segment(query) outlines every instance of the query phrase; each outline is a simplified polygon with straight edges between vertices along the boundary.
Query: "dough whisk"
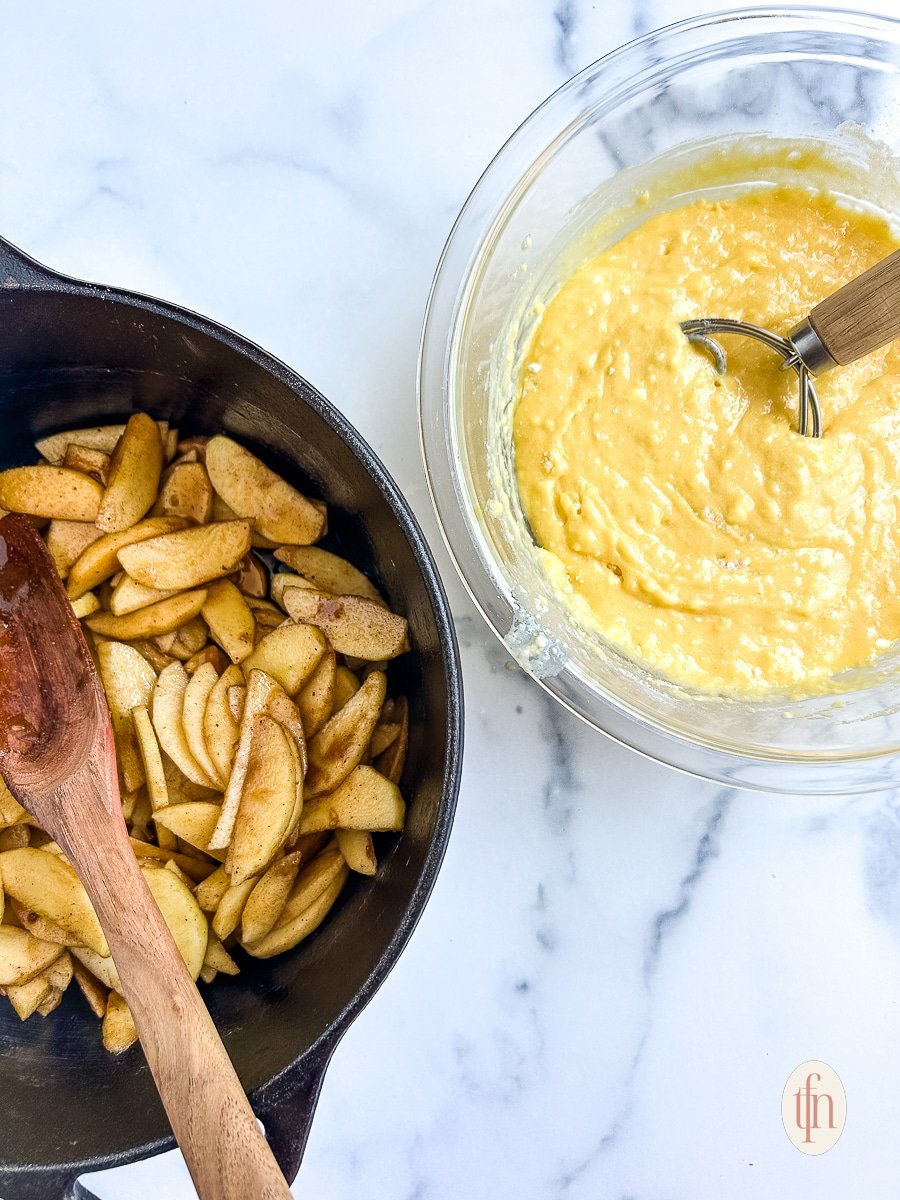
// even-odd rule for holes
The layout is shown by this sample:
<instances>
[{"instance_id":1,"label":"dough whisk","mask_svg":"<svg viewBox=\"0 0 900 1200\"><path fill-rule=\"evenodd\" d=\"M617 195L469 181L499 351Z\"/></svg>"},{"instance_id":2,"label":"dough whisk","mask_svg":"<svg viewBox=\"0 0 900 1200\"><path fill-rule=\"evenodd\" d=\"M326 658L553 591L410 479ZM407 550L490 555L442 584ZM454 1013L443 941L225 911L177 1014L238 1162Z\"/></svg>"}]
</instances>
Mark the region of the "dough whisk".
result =
<instances>
[{"instance_id":1,"label":"dough whisk","mask_svg":"<svg viewBox=\"0 0 900 1200\"><path fill-rule=\"evenodd\" d=\"M818 439L823 435L822 411L813 378L835 366L846 365L900 336L900 251L896 251L822 301L784 337L750 322L722 318L706 318L684 321L680 326L689 341L702 347L712 356L716 372L723 375L728 367L725 352L713 334L740 334L757 340L782 356L782 369L794 368L799 378L798 433Z\"/></svg>"}]
</instances>

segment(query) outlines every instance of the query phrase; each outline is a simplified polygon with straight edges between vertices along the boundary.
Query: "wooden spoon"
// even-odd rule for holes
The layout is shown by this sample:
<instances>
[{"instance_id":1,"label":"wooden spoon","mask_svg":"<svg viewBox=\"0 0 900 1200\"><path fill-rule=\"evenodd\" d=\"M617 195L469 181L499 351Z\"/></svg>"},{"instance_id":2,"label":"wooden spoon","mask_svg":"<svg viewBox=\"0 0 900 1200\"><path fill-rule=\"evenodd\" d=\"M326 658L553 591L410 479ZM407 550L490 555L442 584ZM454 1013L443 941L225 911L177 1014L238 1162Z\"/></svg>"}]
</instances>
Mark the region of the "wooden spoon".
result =
<instances>
[{"instance_id":1,"label":"wooden spoon","mask_svg":"<svg viewBox=\"0 0 900 1200\"><path fill-rule=\"evenodd\" d=\"M122 815L109 713L87 644L41 537L27 518L11 514L0 520L0 770L14 796L59 844L82 879L105 933L148 1063L201 1200L285 1200L291 1193L266 1142L211 1019L138 867Z\"/></svg>"}]
</instances>

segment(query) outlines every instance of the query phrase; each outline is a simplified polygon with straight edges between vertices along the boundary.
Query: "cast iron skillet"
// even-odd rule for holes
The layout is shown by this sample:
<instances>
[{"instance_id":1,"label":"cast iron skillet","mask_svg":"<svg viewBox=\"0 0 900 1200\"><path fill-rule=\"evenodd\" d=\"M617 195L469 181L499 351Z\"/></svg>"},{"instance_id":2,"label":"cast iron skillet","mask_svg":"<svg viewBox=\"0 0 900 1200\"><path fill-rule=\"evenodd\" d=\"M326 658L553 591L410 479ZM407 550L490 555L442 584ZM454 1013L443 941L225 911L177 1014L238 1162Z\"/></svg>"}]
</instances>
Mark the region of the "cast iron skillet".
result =
<instances>
[{"instance_id":1,"label":"cast iron skillet","mask_svg":"<svg viewBox=\"0 0 900 1200\"><path fill-rule=\"evenodd\" d=\"M243 955L241 976L220 979L204 992L213 1016L288 1180L297 1173L326 1064L343 1032L376 991L405 945L428 897L445 850L458 791L462 744L462 689L457 647L447 601L423 536L398 489L365 441L310 384L256 346L209 320L153 299L59 276L0 240L0 468L34 460L34 438L64 428L121 420L138 408L174 422L186 434L226 431L251 448L289 479L332 505L327 545L373 573L392 606L409 618L413 651L392 665L391 690L410 695L412 740L402 788L410 805L406 831L379 846L380 870L374 879L354 878L333 914L312 938L284 957L258 963ZM174 1145L164 1114L138 1047L115 1059L102 1049L97 1021L73 989L55 1015L21 1024L8 1005L0 1006L0 1196L5 1200L49 1200L90 1197L78 1175L162 1152Z\"/></svg>"}]
</instances>

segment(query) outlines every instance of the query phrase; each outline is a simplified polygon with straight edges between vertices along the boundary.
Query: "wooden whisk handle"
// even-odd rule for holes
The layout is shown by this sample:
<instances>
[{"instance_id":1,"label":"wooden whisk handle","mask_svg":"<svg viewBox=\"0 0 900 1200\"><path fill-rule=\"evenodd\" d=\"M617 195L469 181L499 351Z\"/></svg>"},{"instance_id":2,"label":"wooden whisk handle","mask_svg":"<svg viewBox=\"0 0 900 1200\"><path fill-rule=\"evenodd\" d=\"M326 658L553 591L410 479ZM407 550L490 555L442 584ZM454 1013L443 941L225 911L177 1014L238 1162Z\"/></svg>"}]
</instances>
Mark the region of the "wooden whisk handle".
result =
<instances>
[{"instance_id":1,"label":"wooden whisk handle","mask_svg":"<svg viewBox=\"0 0 900 1200\"><path fill-rule=\"evenodd\" d=\"M825 349L836 364L845 365L900 336L900 249L847 284L817 305L810 314L809 321Z\"/></svg>"}]
</instances>

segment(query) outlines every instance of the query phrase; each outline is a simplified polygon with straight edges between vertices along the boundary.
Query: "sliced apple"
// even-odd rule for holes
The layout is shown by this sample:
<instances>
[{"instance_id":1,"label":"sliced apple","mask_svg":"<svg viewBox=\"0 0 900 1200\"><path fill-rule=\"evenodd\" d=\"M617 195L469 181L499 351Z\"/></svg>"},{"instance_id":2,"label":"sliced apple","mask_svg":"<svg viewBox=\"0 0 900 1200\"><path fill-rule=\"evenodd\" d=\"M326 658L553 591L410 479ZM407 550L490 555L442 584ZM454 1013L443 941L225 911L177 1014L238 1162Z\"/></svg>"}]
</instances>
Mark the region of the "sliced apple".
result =
<instances>
[{"instance_id":1,"label":"sliced apple","mask_svg":"<svg viewBox=\"0 0 900 1200\"><path fill-rule=\"evenodd\" d=\"M74 947L70 951L74 957L79 962L108 988L118 990L121 986L115 965L111 956L101 956L86 948Z\"/></svg>"},{"instance_id":2,"label":"sliced apple","mask_svg":"<svg viewBox=\"0 0 900 1200\"><path fill-rule=\"evenodd\" d=\"M212 920L212 930L223 941L231 935L240 923L244 906L249 895L256 883L256 876L238 883L231 883L224 893L217 908Z\"/></svg>"},{"instance_id":3,"label":"sliced apple","mask_svg":"<svg viewBox=\"0 0 900 1200\"><path fill-rule=\"evenodd\" d=\"M194 435L179 439L177 442L176 450L179 456L183 456L194 455L192 461L198 461L203 462L205 458L206 447L209 441L209 437L204 435Z\"/></svg>"},{"instance_id":4,"label":"sliced apple","mask_svg":"<svg viewBox=\"0 0 900 1200\"><path fill-rule=\"evenodd\" d=\"M185 803L170 805L156 814L156 822L166 827L179 838L219 861L225 858L224 852L210 847L210 838L220 815L220 806L209 801L191 801Z\"/></svg>"},{"instance_id":5,"label":"sliced apple","mask_svg":"<svg viewBox=\"0 0 900 1200\"><path fill-rule=\"evenodd\" d=\"M23 513L38 517L78 522L95 522L105 490L97 480L81 472L50 465L38 465L12 468L0 473L0 507L10 512Z\"/></svg>"},{"instance_id":6,"label":"sliced apple","mask_svg":"<svg viewBox=\"0 0 900 1200\"><path fill-rule=\"evenodd\" d=\"M295 882L303 856L301 852L294 851L273 863L260 878L249 895L243 910L241 921L241 939L248 943L258 941L270 931L280 917Z\"/></svg>"},{"instance_id":7,"label":"sliced apple","mask_svg":"<svg viewBox=\"0 0 900 1200\"><path fill-rule=\"evenodd\" d=\"M157 639L136 639L130 643L147 660L157 673L161 672L164 668L175 661L174 657L162 651L157 644Z\"/></svg>"},{"instance_id":8,"label":"sliced apple","mask_svg":"<svg viewBox=\"0 0 900 1200\"><path fill-rule=\"evenodd\" d=\"M312 589L287 588L282 601L293 620L314 625L323 630L336 652L370 661L390 660L408 649L408 628L406 619L371 601L352 595L334 596L328 593Z\"/></svg>"},{"instance_id":9,"label":"sliced apple","mask_svg":"<svg viewBox=\"0 0 900 1200\"><path fill-rule=\"evenodd\" d=\"M226 575L235 570L250 549L251 523L245 519L191 527L129 545L119 551L119 561L130 576L144 585L164 589L189 589Z\"/></svg>"},{"instance_id":10,"label":"sliced apple","mask_svg":"<svg viewBox=\"0 0 900 1200\"><path fill-rule=\"evenodd\" d=\"M24 1021L38 1011L51 995L52 988L44 972L24 983L5 987L6 995L20 1019Z\"/></svg>"},{"instance_id":11,"label":"sliced apple","mask_svg":"<svg viewBox=\"0 0 900 1200\"><path fill-rule=\"evenodd\" d=\"M220 800L220 790L209 786L199 784L188 778L173 761L169 755L163 752L163 764L169 796L169 804L180 803L198 800L211 800L217 804Z\"/></svg>"},{"instance_id":12,"label":"sliced apple","mask_svg":"<svg viewBox=\"0 0 900 1200\"><path fill-rule=\"evenodd\" d=\"M161 747L185 776L194 783L202 787L215 788L216 784L196 760L186 737L183 720L185 694L190 678L181 663L175 662L161 672L153 691L152 702L152 721Z\"/></svg>"},{"instance_id":13,"label":"sliced apple","mask_svg":"<svg viewBox=\"0 0 900 1200\"><path fill-rule=\"evenodd\" d=\"M203 912L215 913L225 893L231 885L229 876L223 864L218 867L204 880L196 886L194 895Z\"/></svg>"},{"instance_id":14,"label":"sliced apple","mask_svg":"<svg viewBox=\"0 0 900 1200\"><path fill-rule=\"evenodd\" d=\"M160 747L146 706L140 706L133 709L132 716L144 770L148 795L152 812L167 807L170 801L167 782ZM174 835L161 826L157 831L158 840L163 848L177 849L177 840Z\"/></svg>"},{"instance_id":15,"label":"sliced apple","mask_svg":"<svg viewBox=\"0 0 900 1200\"><path fill-rule=\"evenodd\" d=\"M29 845L30 838L30 830L27 824L19 824L0 830L0 852Z\"/></svg>"},{"instance_id":16,"label":"sliced apple","mask_svg":"<svg viewBox=\"0 0 900 1200\"><path fill-rule=\"evenodd\" d=\"M395 784L400 784L408 750L409 734L409 707L406 697L398 697L394 702L392 717L394 722L399 724L399 731L396 737L384 751L374 759L373 764L379 772Z\"/></svg>"},{"instance_id":17,"label":"sliced apple","mask_svg":"<svg viewBox=\"0 0 900 1200\"><path fill-rule=\"evenodd\" d=\"M157 680L156 673L143 656L133 647L122 642L105 641L99 643L96 650L100 676L113 719L114 727L123 722L132 723L131 713L134 708L148 704Z\"/></svg>"},{"instance_id":18,"label":"sliced apple","mask_svg":"<svg viewBox=\"0 0 900 1200\"><path fill-rule=\"evenodd\" d=\"M208 635L208 626L199 614L190 619L178 629L169 648L169 653L186 664L206 646Z\"/></svg>"},{"instance_id":19,"label":"sliced apple","mask_svg":"<svg viewBox=\"0 0 900 1200\"><path fill-rule=\"evenodd\" d=\"M268 592L268 574L264 565L258 556L251 551L242 562L235 581L239 589L243 594L257 598L264 598Z\"/></svg>"},{"instance_id":20,"label":"sliced apple","mask_svg":"<svg viewBox=\"0 0 900 1200\"><path fill-rule=\"evenodd\" d=\"M230 686L228 690L228 705L234 719L239 723L242 719L246 701L246 697L247 687L243 686Z\"/></svg>"},{"instance_id":21,"label":"sliced apple","mask_svg":"<svg viewBox=\"0 0 900 1200\"><path fill-rule=\"evenodd\" d=\"M246 596L247 603L253 613L256 624L256 640L257 644L266 634L277 628L286 624L288 620L283 611L269 601Z\"/></svg>"},{"instance_id":22,"label":"sliced apple","mask_svg":"<svg viewBox=\"0 0 900 1200\"><path fill-rule=\"evenodd\" d=\"M48 550L61 577L65 578L74 564L88 546L104 535L93 522L77 522L52 519L44 535Z\"/></svg>"},{"instance_id":23,"label":"sliced apple","mask_svg":"<svg viewBox=\"0 0 900 1200\"><path fill-rule=\"evenodd\" d=\"M191 879L195 884L199 884L217 869L216 864L208 859L162 847L156 844L145 842L132 836L130 842L137 859L164 865L171 861L176 863L181 871Z\"/></svg>"},{"instance_id":24,"label":"sliced apple","mask_svg":"<svg viewBox=\"0 0 900 1200\"><path fill-rule=\"evenodd\" d=\"M206 953L208 934L207 920L188 886L173 873L144 866L143 871L144 877L194 981L198 978Z\"/></svg>"},{"instance_id":25,"label":"sliced apple","mask_svg":"<svg viewBox=\"0 0 900 1200\"><path fill-rule=\"evenodd\" d=\"M108 995L108 990L88 969L82 962L75 958L73 962L73 972L75 981L94 1015L100 1019L104 1017L106 1011Z\"/></svg>"},{"instance_id":26,"label":"sliced apple","mask_svg":"<svg viewBox=\"0 0 900 1200\"><path fill-rule=\"evenodd\" d=\"M139 412L131 416L112 454L107 485L96 518L96 525L106 532L117 532L129 529L142 519L152 506L156 497L163 463L163 445L158 424L145 413Z\"/></svg>"},{"instance_id":27,"label":"sliced apple","mask_svg":"<svg viewBox=\"0 0 900 1200\"><path fill-rule=\"evenodd\" d=\"M211 664L205 662L190 676L184 693L182 719L186 740L191 753L205 775L219 788L224 790L227 780L220 776L208 749L204 729L204 719L209 697L218 680L217 672Z\"/></svg>"},{"instance_id":28,"label":"sliced apple","mask_svg":"<svg viewBox=\"0 0 900 1200\"><path fill-rule=\"evenodd\" d=\"M165 599L123 616L116 616L106 612L97 613L87 618L88 627L94 632L105 637L128 641L151 638L177 630L182 631L185 625L200 613L207 594L203 588L197 590L180 592Z\"/></svg>"},{"instance_id":29,"label":"sliced apple","mask_svg":"<svg viewBox=\"0 0 900 1200\"><path fill-rule=\"evenodd\" d=\"M110 710L119 761L127 791L135 791L143 785L145 778L132 717L132 710L149 702L156 680L156 674L148 662L134 647L118 641L102 641L95 647L100 675Z\"/></svg>"},{"instance_id":30,"label":"sliced apple","mask_svg":"<svg viewBox=\"0 0 900 1200\"><path fill-rule=\"evenodd\" d=\"M301 546L284 546L275 551L275 557L307 580L316 588L337 595L356 595L383 606L385 602L378 590L365 575L345 559L316 546Z\"/></svg>"},{"instance_id":31,"label":"sliced apple","mask_svg":"<svg viewBox=\"0 0 900 1200\"><path fill-rule=\"evenodd\" d=\"M337 666L335 652L329 646L297 696L297 703L304 731L307 738L314 736L331 715L334 709L335 683Z\"/></svg>"},{"instance_id":32,"label":"sliced apple","mask_svg":"<svg viewBox=\"0 0 900 1200\"><path fill-rule=\"evenodd\" d=\"M23 984L40 974L62 954L64 947L41 941L23 929L4 924L0 926L0 986L6 988Z\"/></svg>"},{"instance_id":33,"label":"sliced apple","mask_svg":"<svg viewBox=\"0 0 900 1200\"><path fill-rule=\"evenodd\" d=\"M352 829L368 831L401 831L405 818L405 804L397 786L379 774L375 769L368 766L358 766L334 791L305 803L299 828L303 834L333 829Z\"/></svg>"},{"instance_id":34,"label":"sliced apple","mask_svg":"<svg viewBox=\"0 0 900 1200\"><path fill-rule=\"evenodd\" d=\"M302 776L306 750L298 712L276 680L262 670L250 669L240 726L239 739L223 801L220 819L210 844L223 851L231 842L236 817L249 766L255 718L265 713L287 728L293 736L302 767L297 782L295 805L302 802ZM229 688L229 698L235 689Z\"/></svg>"},{"instance_id":35,"label":"sliced apple","mask_svg":"<svg viewBox=\"0 0 900 1200\"><path fill-rule=\"evenodd\" d=\"M110 471L111 459L110 455L100 450L70 444L67 448L61 465L68 469L80 471L95 478L102 486L106 487Z\"/></svg>"},{"instance_id":36,"label":"sliced apple","mask_svg":"<svg viewBox=\"0 0 900 1200\"><path fill-rule=\"evenodd\" d=\"M51 988L49 995L36 1011L43 1019L51 1014L60 1006L64 994Z\"/></svg>"},{"instance_id":37,"label":"sliced apple","mask_svg":"<svg viewBox=\"0 0 900 1200\"><path fill-rule=\"evenodd\" d=\"M183 517L195 524L205 524L211 520L213 492L205 467L200 462L180 462L170 467L164 474L161 487L153 511L154 515L174 515Z\"/></svg>"},{"instance_id":38,"label":"sliced apple","mask_svg":"<svg viewBox=\"0 0 900 1200\"><path fill-rule=\"evenodd\" d=\"M236 976L240 969L212 928L210 927L204 964L205 968L231 976Z\"/></svg>"},{"instance_id":39,"label":"sliced apple","mask_svg":"<svg viewBox=\"0 0 900 1200\"><path fill-rule=\"evenodd\" d=\"M57 959L45 970L44 974L54 991L63 993L68 989L73 977L73 963L72 956L65 950L62 955Z\"/></svg>"},{"instance_id":40,"label":"sliced apple","mask_svg":"<svg viewBox=\"0 0 900 1200\"><path fill-rule=\"evenodd\" d=\"M220 779L227 780L230 775L239 736L239 722L232 713L229 703L229 688L242 686L244 677L239 667L231 665L224 671L210 691L203 719L203 734L210 758Z\"/></svg>"},{"instance_id":41,"label":"sliced apple","mask_svg":"<svg viewBox=\"0 0 900 1200\"><path fill-rule=\"evenodd\" d=\"M66 947L71 947L83 944L81 939L55 923L39 915L18 901L13 899L10 903L13 911L21 927L41 940Z\"/></svg>"},{"instance_id":42,"label":"sliced apple","mask_svg":"<svg viewBox=\"0 0 900 1200\"><path fill-rule=\"evenodd\" d=\"M212 643L208 643L184 662L185 670L192 676L200 667L207 663L212 665L218 677L230 665L220 647Z\"/></svg>"},{"instance_id":43,"label":"sliced apple","mask_svg":"<svg viewBox=\"0 0 900 1200\"><path fill-rule=\"evenodd\" d=\"M104 1048L110 1053L119 1054L131 1047L139 1039L131 1012L121 994L115 991L110 993L102 1022L102 1040Z\"/></svg>"},{"instance_id":44,"label":"sliced apple","mask_svg":"<svg viewBox=\"0 0 900 1200\"><path fill-rule=\"evenodd\" d=\"M202 613L213 637L225 651L234 663L241 663L252 653L255 641L256 623L252 612L238 587L229 580L219 580L209 587Z\"/></svg>"},{"instance_id":45,"label":"sliced apple","mask_svg":"<svg viewBox=\"0 0 900 1200\"><path fill-rule=\"evenodd\" d=\"M222 434L210 439L206 449L206 466L214 489L226 504L239 516L252 518L258 534L277 543L306 544L317 541L325 532L325 517L319 506L305 497L238 443Z\"/></svg>"},{"instance_id":46,"label":"sliced apple","mask_svg":"<svg viewBox=\"0 0 900 1200\"><path fill-rule=\"evenodd\" d=\"M164 591L139 584L123 572L121 578L114 586L109 601L110 612L115 616L125 616L177 594L173 591Z\"/></svg>"},{"instance_id":47,"label":"sliced apple","mask_svg":"<svg viewBox=\"0 0 900 1200\"><path fill-rule=\"evenodd\" d=\"M54 465L62 465L67 450L71 444L97 450L111 455L125 428L124 424L117 424L64 431L50 435L36 442L35 447L42 458Z\"/></svg>"},{"instance_id":48,"label":"sliced apple","mask_svg":"<svg viewBox=\"0 0 900 1200\"><path fill-rule=\"evenodd\" d=\"M125 430L125 424L111 424L107 425L69 430L47 436L35 443L35 448L42 457L54 465L60 465L63 461L67 448L72 445L99 450L111 455ZM158 421L161 438L165 438L169 430L169 423L165 421Z\"/></svg>"},{"instance_id":49,"label":"sliced apple","mask_svg":"<svg viewBox=\"0 0 900 1200\"><path fill-rule=\"evenodd\" d=\"M333 703L333 712L337 712L359 691L361 684L359 677L345 664L341 664L336 669L334 698Z\"/></svg>"},{"instance_id":50,"label":"sliced apple","mask_svg":"<svg viewBox=\"0 0 900 1200\"><path fill-rule=\"evenodd\" d=\"M341 709L336 712L310 741L307 748L309 764L305 782L305 796L309 798L333 791L359 763L366 752L374 729L378 721L386 692L386 677L382 672L374 671L368 675L360 688Z\"/></svg>"},{"instance_id":51,"label":"sliced apple","mask_svg":"<svg viewBox=\"0 0 900 1200\"><path fill-rule=\"evenodd\" d=\"M385 721L383 713L381 718L373 731L368 752L372 758L377 757L389 748L400 734L401 728L399 722Z\"/></svg>"},{"instance_id":52,"label":"sliced apple","mask_svg":"<svg viewBox=\"0 0 900 1200\"><path fill-rule=\"evenodd\" d=\"M11 794L5 782L0 777L0 830L22 823L28 819L28 815L26 811Z\"/></svg>"},{"instance_id":53,"label":"sliced apple","mask_svg":"<svg viewBox=\"0 0 900 1200\"><path fill-rule=\"evenodd\" d=\"M245 659L242 665L246 674L258 668L277 680L289 695L293 695L300 689L312 673L327 648L326 639L320 631L310 625L295 625L287 623L273 630L262 638L250 656Z\"/></svg>"},{"instance_id":54,"label":"sliced apple","mask_svg":"<svg viewBox=\"0 0 900 1200\"><path fill-rule=\"evenodd\" d=\"M353 871L368 876L374 875L377 868L377 858L371 833L365 830L351 829L337 829L335 835L337 844L349 868Z\"/></svg>"},{"instance_id":55,"label":"sliced apple","mask_svg":"<svg viewBox=\"0 0 900 1200\"><path fill-rule=\"evenodd\" d=\"M182 518L171 517L147 518L122 532L106 534L87 545L70 570L67 585L68 596L73 600L95 588L120 570L119 553L123 548L136 543L183 529L186 523Z\"/></svg>"},{"instance_id":56,"label":"sliced apple","mask_svg":"<svg viewBox=\"0 0 900 1200\"><path fill-rule=\"evenodd\" d=\"M315 586L300 575L290 572L279 572L272 575L271 582L271 592L272 600L284 609L283 597L284 592L290 588L311 589Z\"/></svg>"},{"instance_id":57,"label":"sliced apple","mask_svg":"<svg viewBox=\"0 0 900 1200\"><path fill-rule=\"evenodd\" d=\"M100 601L94 593L88 592L77 600L71 602L72 610L77 619L83 619L98 611L100 607Z\"/></svg>"},{"instance_id":58,"label":"sliced apple","mask_svg":"<svg viewBox=\"0 0 900 1200\"><path fill-rule=\"evenodd\" d=\"M59 857L39 849L25 847L0 853L0 870L2 874L4 891L32 911L54 923L78 939L81 944L101 955L109 954L107 942L86 892L74 869Z\"/></svg>"},{"instance_id":59,"label":"sliced apple","mask_svg":"<svg viewBox=\"0 0 900 1200\"><path fill-rule=\"evenodd\" d=\"M287 836L297 797L297 783L300 765L296 747L282 727L269 716L260 715L255 718L248 767L235 820L226 866L233 884L241 883L260 872L270 863Z\"/></svg>"},{"instance_id":60,"label":"sliced apple","mask_svg":"<svg viewBox=\"0 0 900 1200\"><path fill-rule=\"evenodd\" d=\"M301 870L282 912L272 930L257 942L243 943L248 953L257 958L268 958L290 949L315 930L330 910L343 887L348 875L348 868L339 850L335 847L326 849Z\"/></svg>"}]
</instances>

